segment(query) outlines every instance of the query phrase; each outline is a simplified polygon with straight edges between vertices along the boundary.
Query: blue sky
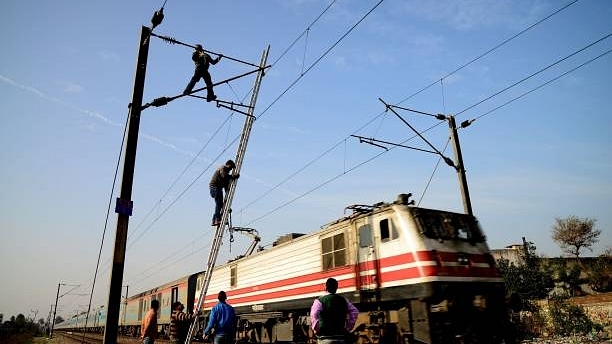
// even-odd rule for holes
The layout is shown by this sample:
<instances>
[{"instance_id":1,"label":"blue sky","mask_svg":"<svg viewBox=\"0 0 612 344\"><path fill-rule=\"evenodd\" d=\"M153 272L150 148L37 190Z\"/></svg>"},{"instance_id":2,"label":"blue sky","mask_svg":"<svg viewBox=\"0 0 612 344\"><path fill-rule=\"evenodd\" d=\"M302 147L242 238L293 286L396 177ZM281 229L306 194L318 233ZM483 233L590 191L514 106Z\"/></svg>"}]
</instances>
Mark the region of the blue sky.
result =
<instances>
[{"instance_id":1,"label":"blue sky","mask_svg":"<svg viewBox=\"0 0 612 344\"><path fill-rule=\"evenodd\" d=\"M428 113L455 114L457 121L476 120L459 133L472 204L493 249L521 242L522 237L535 243L541 255L559 256L561 252L549 233L556 219L572 215L597 219L596 227L603 232L592 256L612 245L612 155L611 151L612 47L612 3L606 0L556 1L537 0L427 1L335 1L323 0L261 1L166 1L164 20L155 32L192 45L199 43L209 50L257 64L264 49L270 44L270 68L263 80L255 112L256 117L233 205L233 225L256 228L266 245L287 232L310 232L343 215L345 206L395 200L396 194L412 192L420 206L463 212L456 172L433 155L410 149L383 149L358 142L351 134L423 148L429 148L378 100ZM1 220L0 311L6 317L20 313L46 318L60 283L79 284L79 289L63 286L57 314L67 317L87 308L110 199L115 199L122 180L112 185L132 90L139 32L163 1L7 1L0 3L1 42L0 65ZM131 295L204 268L213 231L210 226L213 202L208 193L208 181L215 167L235 154L244 116L187 96L162 107L143 110L133 188L134 214L131 219L123 282ZM161 96L179 95L193 73L190 48L151 40L144 96L145 103ZM447 124L428 116L402 111L398 113L447 156L453 158ZM106 228L100 268L94 291L94 306L106 303L117 214L111 213ZM246 103L255 77L246 77L215 88L220 99ZM210 69L216 82L249 71L250 67L225 59ZM242 254L251 239L237 234L232 243L226 235L220 261Z\"/></svg>"}]
</instances>

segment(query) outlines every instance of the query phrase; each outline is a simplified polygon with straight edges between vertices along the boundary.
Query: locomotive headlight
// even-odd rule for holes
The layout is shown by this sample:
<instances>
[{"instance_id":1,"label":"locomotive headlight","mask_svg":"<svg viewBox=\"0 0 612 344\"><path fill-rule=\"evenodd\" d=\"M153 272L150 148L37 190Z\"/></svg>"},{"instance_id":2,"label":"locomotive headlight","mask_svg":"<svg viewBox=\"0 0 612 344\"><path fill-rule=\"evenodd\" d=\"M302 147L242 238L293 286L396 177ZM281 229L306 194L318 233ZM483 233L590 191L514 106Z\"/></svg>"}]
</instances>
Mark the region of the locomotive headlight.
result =
<instances>
[{"instance_id":1,"label":"locomotive headlight","mask_svg":"<svg viewBox=\"0 0 612 344\"><path fill-rule=\"evenodd\" d=\"M475 295L473 301L473 306L477 309L482 310L486 309L486 297L483 295Z\"/></svg>"},{"instance_id":2,"label":"locomotive headlight","mask_svg":"<svg viewBox=\"0 0 612 344\"><path fill-rule=\"evenodd\" d=\"M430 307L430 311L433 313L444 312L448 312L449 310L449 301L447 300L442 300L440 303L436 304L432 304Z\"/></svg>"},{"instance_id":3,"label":"locomotive headlight","mask_svg":"<svg viewBox=\"0 0 612 344\"><path fill-rule=\"evenodd\" d=\"M462 265L466 266L470 264L470 262L469 258L467 254L462 252L459 252L457 255L457 262L461 265Z\"/></svg>"}]
</instances>

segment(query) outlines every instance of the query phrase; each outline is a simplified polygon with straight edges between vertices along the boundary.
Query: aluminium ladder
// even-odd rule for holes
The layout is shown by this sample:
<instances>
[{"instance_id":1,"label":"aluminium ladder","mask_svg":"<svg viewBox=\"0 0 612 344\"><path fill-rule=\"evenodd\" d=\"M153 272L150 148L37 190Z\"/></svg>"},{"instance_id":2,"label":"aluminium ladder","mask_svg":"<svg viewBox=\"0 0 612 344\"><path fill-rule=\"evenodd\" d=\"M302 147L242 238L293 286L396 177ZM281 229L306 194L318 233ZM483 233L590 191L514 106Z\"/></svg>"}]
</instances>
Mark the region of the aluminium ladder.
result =
<instances>
[{"instance_id":1,"label":"aluminium ladder","mask_svg":"<svg viewBox=\"0 0 612 344\"><path fill-rule=\"evenodd\" d=\"M197 304L194 310L196 312L201 310L210 282L222 241L224 232L229 225L229 216L232 203L236 188L236 179L230 181L229 189L225 197L222 213L221 223L217 226L215 234L204 273L204 276ZM260 63L253 90L240 141L235 161L236 165L234 172L239 174L246 150L249 137L255 117L253 114L261 82L263 78L270 46L262 53ZM185 342L185 344L190 344L194 336L198 321L198 317L195 317L190 326Z\"/></svg>"}]
</instances>

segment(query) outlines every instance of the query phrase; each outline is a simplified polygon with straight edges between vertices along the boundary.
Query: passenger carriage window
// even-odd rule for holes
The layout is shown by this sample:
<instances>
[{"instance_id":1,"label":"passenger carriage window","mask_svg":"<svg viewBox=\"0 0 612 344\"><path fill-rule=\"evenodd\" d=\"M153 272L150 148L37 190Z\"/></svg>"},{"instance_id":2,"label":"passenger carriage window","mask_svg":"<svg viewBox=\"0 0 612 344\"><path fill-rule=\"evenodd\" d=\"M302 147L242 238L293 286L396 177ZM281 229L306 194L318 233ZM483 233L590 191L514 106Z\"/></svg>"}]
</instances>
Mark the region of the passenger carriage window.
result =
<instances>
[{"instance_id":1,"label":"passenger carriage window","mask_svg":"<svg viewBox=\"0 0 612 344\"><path fill-rule=\"evenodd\" d=\"M379 224L381 241L384 243L398 238L400 236L399 235L393 224L393 222L389 219L384 219L379 222Z\"/></svg>"},{"instance_id":2,"label":"passenger carriage window","mask_svg":"<svg viewBox=\"0 0 612 344\"><path fill-rule=\"evenodd\" d=\"M155 295L152 299L153 301L153 299L157 299L159 301L160 307L162 306L162 302L161 293L159 295L158 293L156 297ZM161 308L160 311L157 312L157 318L159 319L161 316Z\"/></svg>"},{"instance_id":3,"label":"passenger carriage window","mask_svg":"<svg viewBox=\"0 0 612 344\"><path fill-rule=\"evenodd\" d=\"M344 236L344 233L340 233L329 238L323 238L321 242L322 254L322 270L328 270L337 267L346 265L346 248Z\"/></svg>"},{"instance_id":4,"label":"passenger carriage window","mask_svg":"<svg viewBox=\"0 0 612 344\"><path fill-rule=\"evenodd\" d=\"M140 321L142 320L143 310L143 303L144 303L143 299L140 299L139 302L138 319L138 321Z\"/></svg>"},{"instance_id":5,"label":"passenger carriage window","mask_svg":"<svg viewBox=\"0 0 612 344\"><path fill-rule=\"evenodd\" d=\"M230 286L232 287L236 287L237 283L237 267L236 265L232 265L230 269Z\"/></svg>"}]
</instances>

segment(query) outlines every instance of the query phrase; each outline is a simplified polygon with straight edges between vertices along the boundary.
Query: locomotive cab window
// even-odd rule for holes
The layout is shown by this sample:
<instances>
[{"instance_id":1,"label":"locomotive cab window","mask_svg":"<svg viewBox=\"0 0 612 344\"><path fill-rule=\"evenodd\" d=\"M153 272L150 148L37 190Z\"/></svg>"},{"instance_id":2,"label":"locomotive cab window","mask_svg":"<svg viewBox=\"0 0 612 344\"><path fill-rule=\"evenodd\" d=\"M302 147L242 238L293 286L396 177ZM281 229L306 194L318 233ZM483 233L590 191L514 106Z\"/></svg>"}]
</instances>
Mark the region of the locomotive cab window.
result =
<instances>
[{"instance_id":1,"label":"locomotive cab window","mask_svg":"<svg viewBox=\"0 0 612 344\"><path fill-rule=\"evenodd\" d=\"M337 267L346 265L346 247L344 233L340 233L333 236L321 239L322 263L322 270L328 270Z\"/></svg>"},{"instance_id":2,"label":"locomotive cab window","mask_svg":"<svg viewBox=\"0 0 612 344\"><path fill-rule=\"evenodd\" d=\"M484 242L485 238L478 226L476 219L472 216L464 214L451 213L425 209L419 209L415 214L415 218L421 228L421 232L426 236L433 239L444 240L454 240L474 242Z\"/></svg>"},{"instance_id":3,"label":"locomotive cab window","mask_svg":"<svg viewBox=\"0 0 612 344\"><path fill-rule=\"evenodd\" d=\"M386 242L396 239L400 236L399 235L393 223L394 222L389 219L384 219L379 222L380 234L381 242L385 243Z\"/></svg>"},{"instance_id":4,"label":"locomotive cab window","mask_svg":"<svg viewBox=\"0 0 612 344\"><path fill-rule=\"evenodd\" d=\"M373 241L372 237L371 228L369 224L366 224L359 227L359 245L362 249L363 248L369 247L373 245Z\"/></svg>"}]
</instances>

